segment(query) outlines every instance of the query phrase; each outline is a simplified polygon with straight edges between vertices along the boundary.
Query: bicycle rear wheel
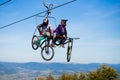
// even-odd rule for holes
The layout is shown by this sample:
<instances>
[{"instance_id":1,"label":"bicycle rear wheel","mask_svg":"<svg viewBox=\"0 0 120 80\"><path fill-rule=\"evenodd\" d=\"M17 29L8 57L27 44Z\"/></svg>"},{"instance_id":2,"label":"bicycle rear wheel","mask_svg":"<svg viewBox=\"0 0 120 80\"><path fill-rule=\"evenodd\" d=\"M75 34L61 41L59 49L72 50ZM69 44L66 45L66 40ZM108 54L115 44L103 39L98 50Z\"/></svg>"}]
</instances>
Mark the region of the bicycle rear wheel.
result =
<instances>
[{"instance_id":1,"label":"bicycle rear wheel","mask_svg":"<svg viewBox=\"0 0 120 80\"><path fill-rule=\"evenodd\" d=\"M49 61L54 57L54 51L53 47L49 45L45 45L42 49L41 51L41 55L44 60Z\"/></svg>"},{"instance_id":2,"label":"bicycle rear wheel","mask_svg":"<svg viewBox=\"0 0 120 80\"><path fill-rule=\"evenodd\" d=\"M32 48L35 50L37 50L39 46L39 40L38 36L34 35L33 35L31 43L32 44Z\"/></svg>"}]
</instances>

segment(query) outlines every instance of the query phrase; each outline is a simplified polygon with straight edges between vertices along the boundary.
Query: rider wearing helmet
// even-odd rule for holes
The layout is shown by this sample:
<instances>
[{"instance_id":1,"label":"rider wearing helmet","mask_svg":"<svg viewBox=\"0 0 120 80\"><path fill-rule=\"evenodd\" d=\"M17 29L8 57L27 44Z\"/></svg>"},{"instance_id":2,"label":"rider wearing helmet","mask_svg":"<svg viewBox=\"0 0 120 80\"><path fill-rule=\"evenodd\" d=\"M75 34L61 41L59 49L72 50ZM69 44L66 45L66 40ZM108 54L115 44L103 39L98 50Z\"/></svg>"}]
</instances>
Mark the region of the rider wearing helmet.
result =
<instances>
[{"instance_id":1,"label":"rider wearing helmet","mask_svg":"<svg viewBox=\"0 0 120 80\"><path fill-rule=\"evenodd\" d=\"M52 43L53 41L53 40L56 36L55 32L54 34L52 28L52 27L49 23L48 17L47 19L46 17L43 21L43 23L37 26L38 30L40 34L41 35L45 37L45 36L49 37L50 40L52 37ZM54 46L55 48L55 46L51 44L53 48Z\"/></svg>"},{"instance_id":2,"label":"rider wearing helmet","mask_svg":"<svg viewBox=\"0 0 120 80\"><path fill-rule=\"evenodd\" d=\"M66 23L68 20L62 19L60 24L58 26L55 31L57 37L56 38L58 37L62 37L61 46L64 47L64 43L66 40L67 36ZM56 40L56 39L53 41L55 42Z\"/></svg>"},{"instance_id":3,"label":"rider wearing helmet","mask_svg":"<svg viewBox=\"0 0 120 80\"><path fill-rule=\"evenodd\" d=\"M52 32L52 28L51 30L52 27L49 23L48 17L47 19L46 17L43 21L43 23L37 26L38 30L40 34L41 35L50 37L50 33Z\"/></svg>"}]
</instances>

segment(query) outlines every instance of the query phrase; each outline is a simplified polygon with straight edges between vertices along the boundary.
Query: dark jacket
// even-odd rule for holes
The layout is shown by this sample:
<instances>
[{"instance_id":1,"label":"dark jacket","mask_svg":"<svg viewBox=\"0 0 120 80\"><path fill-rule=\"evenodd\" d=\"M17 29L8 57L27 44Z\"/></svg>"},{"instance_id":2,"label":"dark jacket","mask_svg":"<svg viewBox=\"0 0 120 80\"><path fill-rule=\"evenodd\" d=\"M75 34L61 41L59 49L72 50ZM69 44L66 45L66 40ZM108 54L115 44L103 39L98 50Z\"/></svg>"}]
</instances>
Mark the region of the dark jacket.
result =
<instances>
[{"instance_id":1,"label":"dark jacket","mask_svg":"<svg viewBox=\"0 0 120 80\"><path fill-rule=\"evenodd\" d=\"M59 24L55 31L56 33L56 34L60 35L64 36L63 35L67 36L67 32L66 27L64 27L60 24Z\"/></svg>"}]
</instances>

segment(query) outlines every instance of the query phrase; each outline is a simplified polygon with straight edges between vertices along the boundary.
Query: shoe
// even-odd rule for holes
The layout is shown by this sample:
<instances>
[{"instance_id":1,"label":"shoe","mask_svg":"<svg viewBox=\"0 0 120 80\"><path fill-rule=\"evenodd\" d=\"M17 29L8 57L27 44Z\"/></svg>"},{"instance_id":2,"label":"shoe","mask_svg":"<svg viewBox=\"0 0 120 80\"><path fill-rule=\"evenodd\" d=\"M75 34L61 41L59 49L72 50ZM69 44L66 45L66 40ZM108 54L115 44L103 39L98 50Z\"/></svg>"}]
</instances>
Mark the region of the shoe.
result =
<instances>
[{"instance_id":1,"label":"shoe","mask_svg":"<svg viewBox=\"0 0 120 80\"><path fill-rule=\"evenodd\" d=\"M51 46L53 47L57 47L52 43Z\"/></svg>"},{"instance_id":2,"label":"shoe","mask_svg":"<svg viewBox=\"0 0 120 80\"><path fill-rule=\"evenodd\" d=\"M65 48L64 44L60 44L61 47Z\"/></svg>"}]
</instances>

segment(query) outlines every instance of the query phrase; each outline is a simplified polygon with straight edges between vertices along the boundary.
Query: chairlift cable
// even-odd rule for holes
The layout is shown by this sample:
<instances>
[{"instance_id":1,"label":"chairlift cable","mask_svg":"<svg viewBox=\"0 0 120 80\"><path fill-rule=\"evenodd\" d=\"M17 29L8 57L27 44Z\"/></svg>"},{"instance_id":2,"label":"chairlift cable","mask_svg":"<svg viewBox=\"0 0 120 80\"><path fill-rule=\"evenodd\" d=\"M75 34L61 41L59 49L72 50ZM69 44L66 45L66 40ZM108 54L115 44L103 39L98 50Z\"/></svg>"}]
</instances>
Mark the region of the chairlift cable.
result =
<instances>
[{"instance_id":1,"label":"chairlift cable","mask_svg":"<svg viewBox=\"0 0 120 80\"><path fill-rule=\"evenodd\" d=\"M10 26L20 22L24 21L33 17L40 14L47 12L48 10L45 10L45 11L35 14L31 16L25 18L17 21L9 24L2 27L0 27L0 29L2 29ZM50 9L49 10L53 10L62 6L66 5L75 1L78 1L76 0L72 0L70 1L65 3L57 6Z\"/></svg>"},{"instance_id":2,"label":"chairlift cable","mask_svg":"<svg viewBox=\"0 0 120 80\"><path fill-rule=\"evenodd\" d=\"M1 6L11 1L12 0L8 0L0 4L0 6Z\"/></svg>"}]
</instances>

